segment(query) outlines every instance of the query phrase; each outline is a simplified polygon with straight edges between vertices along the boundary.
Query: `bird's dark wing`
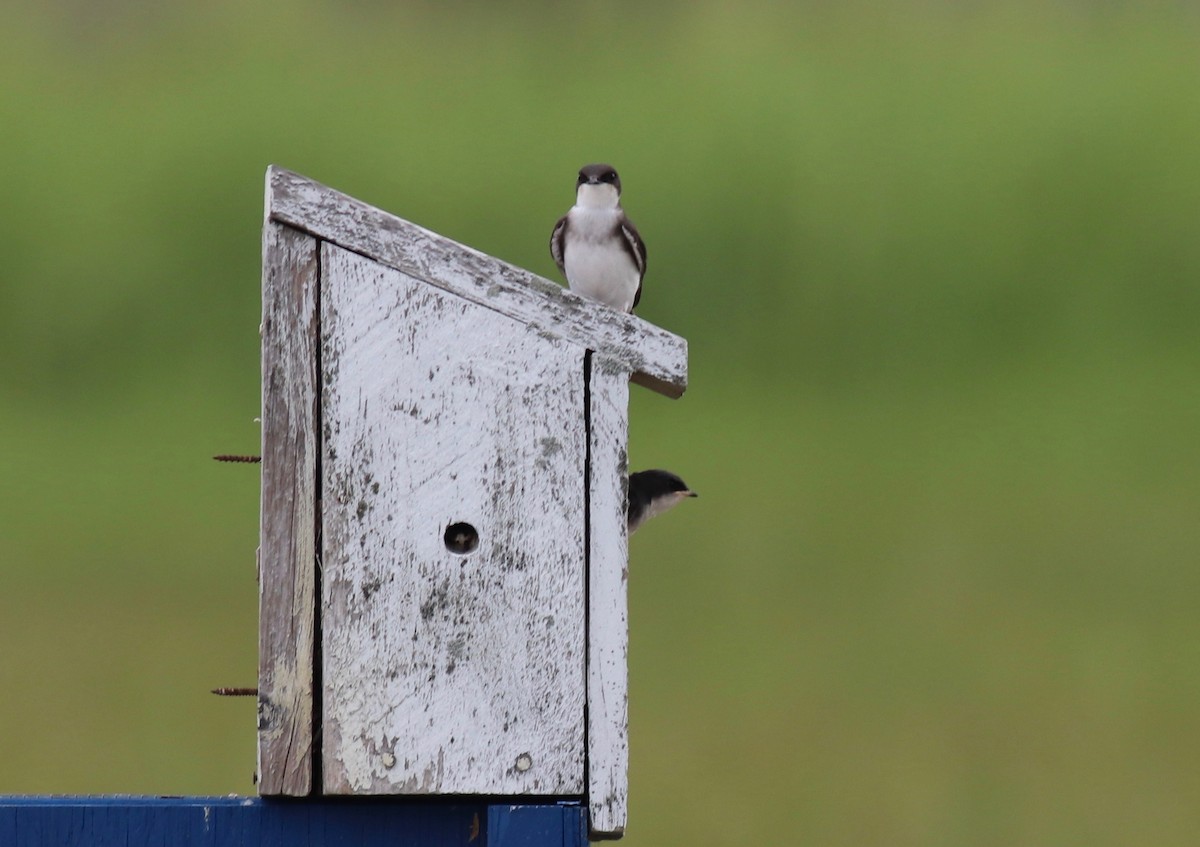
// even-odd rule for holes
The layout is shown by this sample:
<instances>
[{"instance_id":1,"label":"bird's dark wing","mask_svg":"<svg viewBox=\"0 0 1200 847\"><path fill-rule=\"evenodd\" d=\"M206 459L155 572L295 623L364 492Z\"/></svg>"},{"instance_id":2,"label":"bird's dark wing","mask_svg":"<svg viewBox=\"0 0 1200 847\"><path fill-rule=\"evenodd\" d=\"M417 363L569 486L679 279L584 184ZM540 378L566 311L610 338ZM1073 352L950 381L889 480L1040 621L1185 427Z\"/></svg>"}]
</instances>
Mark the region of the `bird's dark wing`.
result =
<instances>
[{"instance_id":1,"label":"bird's dark wing","mask_svg":"<svg viewBox=\"0 0 1200 847\"><path fill-rule=\"evenodd\" d=\"M564 215L556 224L552 232L550 243L550 252L559 270L565 274L564 257L565 236L568 224L568 217Z\"/></svg>"},{"instance_id":2,"label":"bird's dark wing","mask_svg":"<svg viewBox=\"0 0 1200 847\"><path fill-rule=\"evenodd\" d=\"M622 216L619 226L623 247L634 262L639 271L640 276L644 277L646 270L646 248L636 228L630 220Z\"/></svg>"},{"instance_id":3,"label":"bird's dark wing","mask_svg":"<svg viewBox=\"0 0 1200 847\"><path fill-rule=\"evenodd\" d=\"M635 264L639 271L639 285L633 301L633 308L638 305L642 291L642 285L647 267L646 248L636 228L628 218L622 215L619 225L622 246Z\"/></svg>"}]
</instances>

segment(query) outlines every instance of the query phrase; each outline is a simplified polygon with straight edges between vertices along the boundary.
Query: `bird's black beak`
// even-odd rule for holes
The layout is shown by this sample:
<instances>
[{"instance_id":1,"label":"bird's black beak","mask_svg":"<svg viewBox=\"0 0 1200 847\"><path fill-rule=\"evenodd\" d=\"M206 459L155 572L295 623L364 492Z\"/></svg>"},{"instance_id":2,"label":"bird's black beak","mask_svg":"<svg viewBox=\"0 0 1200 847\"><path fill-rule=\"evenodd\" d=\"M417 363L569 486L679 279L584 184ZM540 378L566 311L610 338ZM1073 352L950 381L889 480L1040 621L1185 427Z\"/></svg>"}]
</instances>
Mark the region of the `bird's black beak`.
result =
<instances>
[{"instance_id":1,"label":"bird's black beak","mask_svg":"<svg viewBox=\"0 0 1200 847\"><path fill-rule=\"evenodd\" d=\"M688 497L695 498L699 496L696 492L690 490L683 492L684 496Z\"/></svg>"}]
</instances>

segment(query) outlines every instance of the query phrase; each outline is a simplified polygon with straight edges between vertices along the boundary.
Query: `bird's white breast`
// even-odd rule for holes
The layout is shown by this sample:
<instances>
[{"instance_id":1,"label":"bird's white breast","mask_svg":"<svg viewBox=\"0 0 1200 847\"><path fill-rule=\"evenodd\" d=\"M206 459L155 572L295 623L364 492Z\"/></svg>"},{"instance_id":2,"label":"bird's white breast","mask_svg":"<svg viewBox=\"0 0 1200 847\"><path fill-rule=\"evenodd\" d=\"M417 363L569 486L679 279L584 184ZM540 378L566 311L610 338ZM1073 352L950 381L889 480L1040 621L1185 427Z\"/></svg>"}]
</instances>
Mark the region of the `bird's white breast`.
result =
<instances>
[{"instance_id":1,"label":"bird's white breast","mask_svg":"<svg viewBox=\"0 0 1200 847\"><path fill-rule=\"evenodd\" d=\"M615 229L621 213L619 209L587 207L577 205L569 211L568 235L564 245L564 270L571 290L581 295L604 303L621 311L630 311L640 282L640 272L621 242L623 236Z\"/></svg>"}]
</instances>

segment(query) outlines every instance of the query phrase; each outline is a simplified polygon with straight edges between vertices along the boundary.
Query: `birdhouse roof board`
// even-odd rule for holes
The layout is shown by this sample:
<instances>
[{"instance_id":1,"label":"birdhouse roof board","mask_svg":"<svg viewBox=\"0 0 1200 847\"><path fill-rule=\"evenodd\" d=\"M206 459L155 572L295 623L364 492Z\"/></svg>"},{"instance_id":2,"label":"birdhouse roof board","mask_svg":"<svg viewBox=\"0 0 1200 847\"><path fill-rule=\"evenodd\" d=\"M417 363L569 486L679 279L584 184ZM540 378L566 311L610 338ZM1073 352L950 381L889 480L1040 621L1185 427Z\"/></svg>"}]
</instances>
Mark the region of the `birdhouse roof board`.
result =
<instances>
[{"instance_id":1,"label":"birdhouse roof board","mask_svg":"<svg viewBox=\"0 0 1200 847\"><path fill-rule=\"evenodd\" d=\"M410 276L525 323L548 336L563 339L592 350L629 371L634 382L670 397L680 397L687 386L687 340L634 316L582 298L558 284L421 227L286 169L270 166L266 180L267 219L298 229L398 270Z\"/></svg>"}]
</instances>

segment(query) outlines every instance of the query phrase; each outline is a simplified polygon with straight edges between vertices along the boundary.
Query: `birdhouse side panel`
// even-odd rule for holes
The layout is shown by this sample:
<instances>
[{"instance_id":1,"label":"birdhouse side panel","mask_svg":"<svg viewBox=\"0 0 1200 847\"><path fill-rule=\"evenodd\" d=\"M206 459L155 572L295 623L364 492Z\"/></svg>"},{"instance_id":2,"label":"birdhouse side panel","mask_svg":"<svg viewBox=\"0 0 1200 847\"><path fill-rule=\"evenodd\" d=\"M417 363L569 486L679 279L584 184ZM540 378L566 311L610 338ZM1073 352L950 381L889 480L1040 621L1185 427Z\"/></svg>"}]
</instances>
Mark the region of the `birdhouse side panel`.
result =
<instances>
[{"instance_id":1,"label":"birdhouse side panel","mask_svg":"<svg viewBox=\"0 0 1200 847\"><path fill-rule=\"evenodd\" d=\"M294 229L268 222L263 231L262 328L262 460L260 546L260 599L258 739L258 789L262 795L307 795L312 789L312 746L316 552L317 382L316 365L319 246L317 240Z\"/></svg>"},{"instance_id":2,"label":"birdhouse side panel","mask_svg":"<svg viewBox=\"0 0 1200 847\"><path fill-rule=\"evenodd\" d=\"M585 464L586 446L582 348L328 243L323 247L321 304L323 401L322 506L323 515L322 638L324 790L329 794L582 794L584 790Z\"/></svg>"},{"instance_id":3,"label":"birdhouse side panel","mask_svg":"<svg viewBox=\"0 0 1200 847\"><path fill-rule=\"evenodd\" d=\"M589 387L590 487L589 519L588 716L588 792L590 829L594 838L618 838L625 829L627 813L628 731L628 603L628 543L626 527L629 371L612 360L593 353L588 370Z\"/></svg>"}]
</instances>

